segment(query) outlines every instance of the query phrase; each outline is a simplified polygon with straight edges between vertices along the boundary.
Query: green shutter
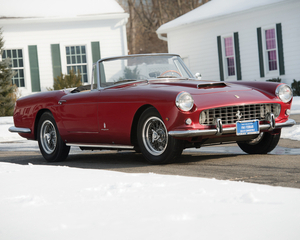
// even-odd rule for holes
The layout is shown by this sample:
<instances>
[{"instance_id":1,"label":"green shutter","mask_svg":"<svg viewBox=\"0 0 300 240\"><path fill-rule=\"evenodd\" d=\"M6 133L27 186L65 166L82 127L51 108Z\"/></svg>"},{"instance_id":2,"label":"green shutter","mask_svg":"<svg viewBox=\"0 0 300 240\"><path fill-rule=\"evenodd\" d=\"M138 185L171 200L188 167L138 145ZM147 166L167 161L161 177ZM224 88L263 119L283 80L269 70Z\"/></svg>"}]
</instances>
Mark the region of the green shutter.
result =
<instances>
[{"instance_id":1,"label":"green shutter","mask_svg":"<svg viewBox=\"0 0 300 240\"><path fill-rule=\"evenodd\" d=\"M30 45L32 46L28 46L29 58L30 69L31 77L32 92L36 92L41 91L40 84L39 66L38 61L37 46L35 45Z\"/></svg>"},{"instance_id":2,"label":"green shutter","mask_svg":"<svg viewBox=\"0 0 300 240\"><path fill-rule=\"evenodd\" d=\"M100 43L98 42L91 42L92 56L93 63L97 62L101 57L100 50Z\"/></svg>"},{"instance_id":3,"label":"green shutter","mask_svg":"<svg viewBox=\"0 0 300 240\"><path fill-rule=\"evenodd\" d=\"M56 77L61 75L62 70L61 63L60 49L60 45L58 44L51 44L51 48L52 62L53 78L57 78Z\"/></svg>"},{"instance_id":4,"label":"green shutter","mask_svg":"<svg viewBox=\"0 0 300 240\"><path fill-rule=\"evenodd\" d=\"M284 75L285 73L284 61L283 48L282 34L282 30L281 23L277 23L279 24L276 24L277 42L278 47L279 69L279 73L280 75Z\"/></svg>"},{"instance_id":5,"label":"green shutter","mask_svg":"<svg viewBox=\"0 0 300 240\"><path fill-rule=\"evenodd\" d=\"M235 54L237 74L237 80L242 80L241 68L240 57L239 39L238 33L239 32L235 32L234 35L234 40Z\"/></svg>"},{"instance_id":6,"label":"green shutter","mask_svg":"<svg viewBox=\"0 0 300 240\"><path fill-rule=\"evenodd\" d=\"M264 68L263 50L262 41L262 37L261 28L257 28L257 35L258 49L259 59L260 75L261 78L265 77Z\"/></svg>"},{"instance_id":7,"label":"green shutter","mask_svg":"<svg viewBox=\"0 0 300 240\"><path fill-rule=\"evenodd\" d=\"M217 38L218 52L219 62L219 66L220 80L223 81L224 81L224 77L223 62L222 51L221 36L218 36Z\"/></svg>"}]
</instances>

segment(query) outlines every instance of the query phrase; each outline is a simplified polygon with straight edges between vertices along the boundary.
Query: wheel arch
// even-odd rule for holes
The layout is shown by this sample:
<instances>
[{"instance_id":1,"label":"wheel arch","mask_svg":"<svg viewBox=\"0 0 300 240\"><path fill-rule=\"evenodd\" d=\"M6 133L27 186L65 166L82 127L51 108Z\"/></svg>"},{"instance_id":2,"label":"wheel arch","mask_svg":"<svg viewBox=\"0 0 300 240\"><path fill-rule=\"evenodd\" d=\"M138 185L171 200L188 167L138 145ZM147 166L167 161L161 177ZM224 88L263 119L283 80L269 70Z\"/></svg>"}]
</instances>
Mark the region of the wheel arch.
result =
<instances>
[{"instance_id":1,"label":"wheel arch","mask_svg":"<svg viewBox=\"0 0 300 240\"><path fill-rule=\"evenodd\" d=\"M152 107L156 109L153 105L149 104L148 104L141 106L136 112L133 119L131 127L131 130L130 139L133 146L137 146L137 128L138 122L140 118L140 117L145 110Z\"/></svg>"},{"instance_id":2,"label":"wheel arch","mask_svg":"<svg viewBox=\"0 0 300 240\"><path fill-rule=\"evenodd\" d=\"M42 113L48 112L52 114L53 115L51 111L48 109L41 109L37 112L34 125L34 136L35 140L37 140L38 124L42 115L44 114Z\"/></svg>"}]
</instances>

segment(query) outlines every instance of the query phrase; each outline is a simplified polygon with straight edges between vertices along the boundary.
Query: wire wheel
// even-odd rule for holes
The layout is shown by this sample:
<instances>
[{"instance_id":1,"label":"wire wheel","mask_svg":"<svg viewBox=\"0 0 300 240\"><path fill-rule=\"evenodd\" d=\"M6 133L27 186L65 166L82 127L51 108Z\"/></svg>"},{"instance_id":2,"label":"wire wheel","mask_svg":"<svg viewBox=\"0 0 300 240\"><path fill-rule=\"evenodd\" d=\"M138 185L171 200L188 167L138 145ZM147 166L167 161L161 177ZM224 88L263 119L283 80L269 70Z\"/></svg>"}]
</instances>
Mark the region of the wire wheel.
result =
<instances>
[{"instance_id":1,"label":"wire wheel","mask_svg":"<svg viewBox=\"0 0 300 240\"><path fill-rule=\"evenodd\" d=\"M142 132L142 136L144 145L148 151L150 153L155 156L161 155L166 149L168 144L168 136L166 128L164 124L160 118L154 116L152 117L151 117L144 123Z\"/></svg>"},{"instance_id":2,"label":"wire wheel","mask_svg":"<svg viewBox=\"0 0 300 240\"><path fill-rule=\"evenodd\" d=\"M44 150L47 154L51 154L55 151L57 144L57 135L55 127L51 121L47 120L42 123L40 134L41 144Z\"/></svg>"}]
</instances>

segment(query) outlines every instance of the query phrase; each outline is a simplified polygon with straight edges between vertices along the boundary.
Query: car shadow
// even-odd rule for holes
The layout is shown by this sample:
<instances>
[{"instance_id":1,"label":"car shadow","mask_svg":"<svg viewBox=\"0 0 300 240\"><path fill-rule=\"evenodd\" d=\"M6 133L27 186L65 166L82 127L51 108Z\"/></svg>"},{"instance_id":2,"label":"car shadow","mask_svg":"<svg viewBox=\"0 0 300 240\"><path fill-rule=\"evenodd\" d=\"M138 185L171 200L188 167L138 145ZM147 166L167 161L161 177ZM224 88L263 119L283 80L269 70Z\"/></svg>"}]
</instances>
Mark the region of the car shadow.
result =
<instances>
[{"instance_id":1,"label":"car shadow","mask_svg":"<svg viewBox=\"0 0 300 240\"><path fill-rule=\"evenodd\" d=\"M147 172L160 168L165 168L174 165L187 165L197 163L212 161L217 161L235 156L240 154L228 154L200 153L202 152L195 153L185 152L179 157L175 159L172 163L160 165L154 165L150 164L143 158L142 154L131 151L101 151L89 152L88 151L74 154L70 154L66 160L61 162L47 162L39 152L24 152L26 153L18 152L5 152L5 155L1 154L0 159L1 162L7 162L17 164L26 165L30 164L37 165L62 166L87 169L95 169L116 170L132 172L144 172L143 169Z\"/></svg>"}]
</instances>

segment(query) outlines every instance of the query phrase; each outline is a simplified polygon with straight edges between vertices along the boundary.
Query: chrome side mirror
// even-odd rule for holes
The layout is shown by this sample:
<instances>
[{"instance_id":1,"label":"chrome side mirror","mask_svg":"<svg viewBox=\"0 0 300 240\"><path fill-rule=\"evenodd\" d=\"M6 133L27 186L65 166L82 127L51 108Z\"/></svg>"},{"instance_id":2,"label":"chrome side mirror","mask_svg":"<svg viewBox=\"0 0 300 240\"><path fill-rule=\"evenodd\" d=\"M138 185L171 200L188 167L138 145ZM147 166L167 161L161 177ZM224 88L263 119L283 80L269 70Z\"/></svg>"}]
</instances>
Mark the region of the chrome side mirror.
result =
<instances>
[{"instance_id":1,"label":"chrome side mirror","mask_svg":"<svg viewBox=\"0 0 300 240\"><path fill-rule=\"evenodd\" d=\"M201 80L201 74L199 73L197 73L194 75L196 79Z\"/></svg>"}]
</instances>

